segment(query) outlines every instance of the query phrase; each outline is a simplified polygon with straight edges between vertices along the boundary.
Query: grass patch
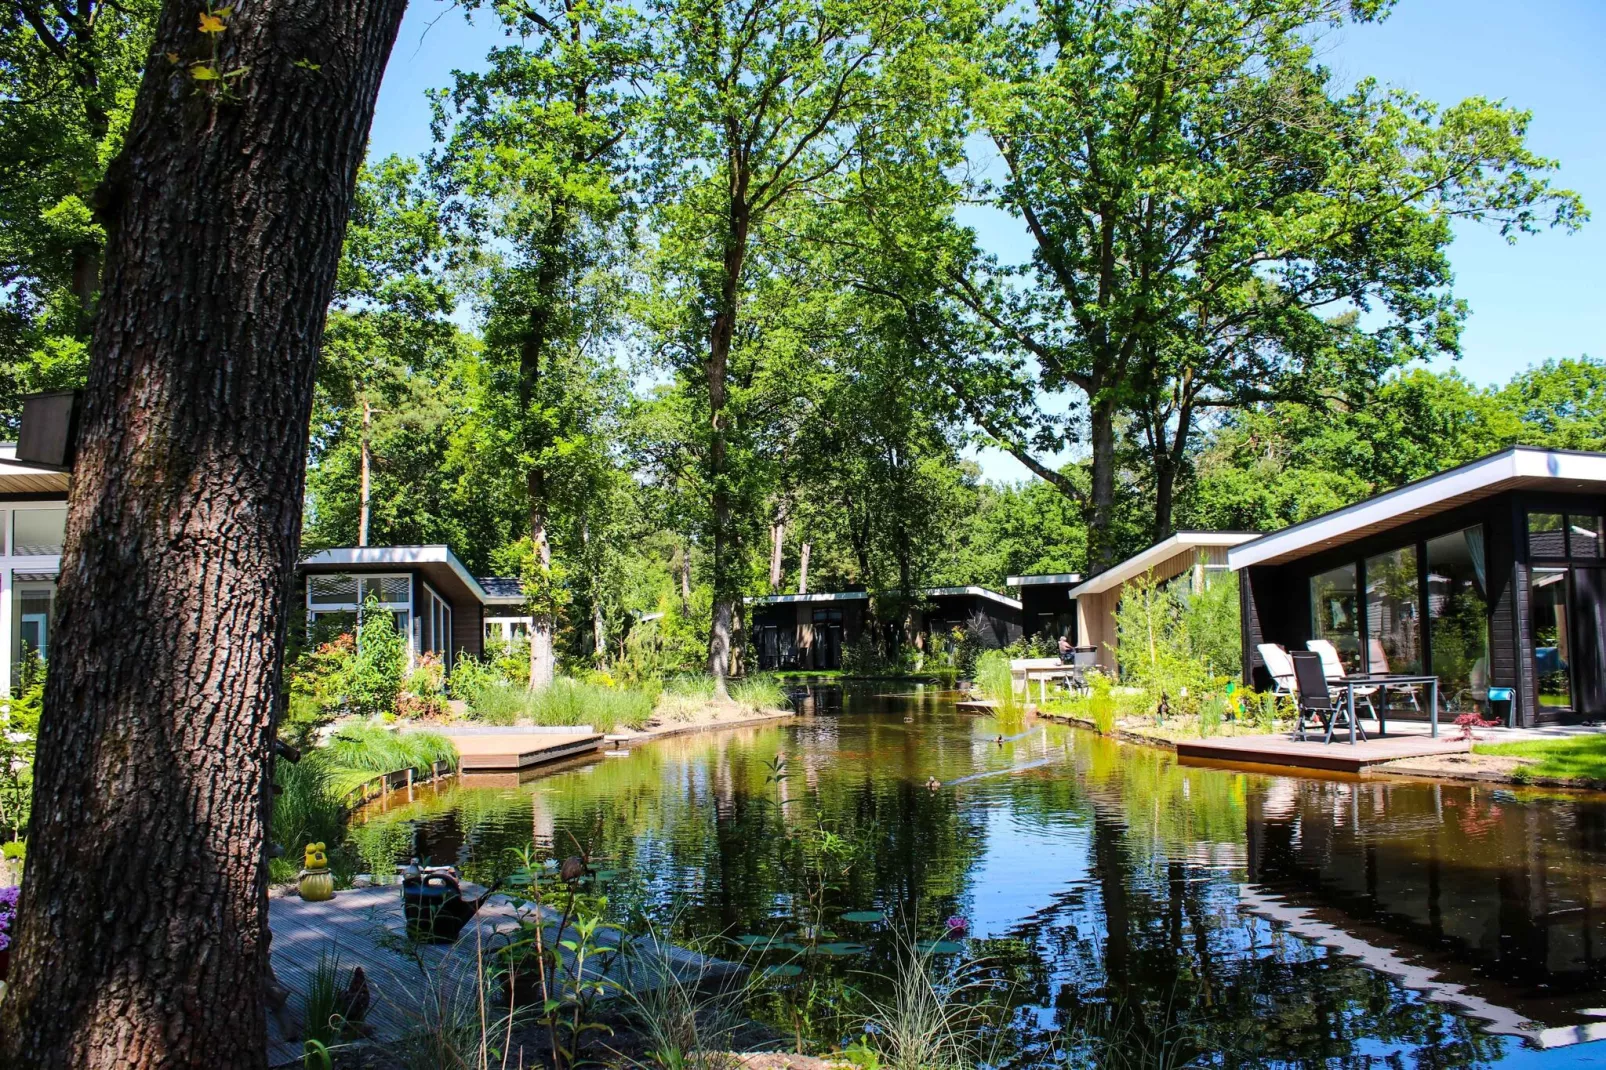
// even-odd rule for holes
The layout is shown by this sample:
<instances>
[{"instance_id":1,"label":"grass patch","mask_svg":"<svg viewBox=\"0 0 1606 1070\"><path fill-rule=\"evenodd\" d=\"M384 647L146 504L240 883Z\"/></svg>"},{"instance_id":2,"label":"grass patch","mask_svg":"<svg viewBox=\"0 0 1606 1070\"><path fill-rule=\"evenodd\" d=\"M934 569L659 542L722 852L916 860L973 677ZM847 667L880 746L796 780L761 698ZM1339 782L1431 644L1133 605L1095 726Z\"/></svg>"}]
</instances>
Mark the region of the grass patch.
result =
<instances>
[{"instance_id":1,"label":"grass patch","mask_svg":"<svg viewBox=\"0 0 1606 1070\"><path fill-rule=\"evenodd\" d=\"M1563 779L1606 780L1606 736L1593 734L1552 740L1534 740L1499 743L1474 743L1474 753L1530 759L1536 763L1528 768L1531 775Z\"/></svg>"},{"instance_id":2,"label":"grass patch","mask_svg":"<svg viewBox=\"0 0 1606 1070\"><path fill-rule=\"evenodd\" d=\"M601 731L612 732L622 727L637 729L643 728L651 717L657 696L648 690L609 687L560 676L548 687L534 693L521 686L502 682L490 682L477 687L466 698L474 720L495 725L509 725L520 722L549 726L588 724Z\"/></svg>"}]
</instances>

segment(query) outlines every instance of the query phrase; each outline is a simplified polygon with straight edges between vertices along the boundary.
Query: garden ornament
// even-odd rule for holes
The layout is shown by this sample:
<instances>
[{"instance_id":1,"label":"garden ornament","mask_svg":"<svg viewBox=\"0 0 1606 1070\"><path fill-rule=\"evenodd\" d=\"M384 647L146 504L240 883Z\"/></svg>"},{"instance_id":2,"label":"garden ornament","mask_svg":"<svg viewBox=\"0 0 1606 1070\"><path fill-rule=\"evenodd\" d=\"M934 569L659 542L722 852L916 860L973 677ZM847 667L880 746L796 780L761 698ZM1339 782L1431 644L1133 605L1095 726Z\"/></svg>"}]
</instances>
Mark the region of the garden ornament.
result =
<instances>
[{"instance_id":1,"label":"garden ornament","mask_svg":"<svg viewBox=\"0 0 1606 1070\"><path fill-rule=\"evenodd\" d=\"M326 845L321 842L307 844L305 851L305 867L299 874L298 885L300 896L307 901L325 901L331 899L334 893L334 885L333 876L328 866Z\"/></svg>"}]
</instances>

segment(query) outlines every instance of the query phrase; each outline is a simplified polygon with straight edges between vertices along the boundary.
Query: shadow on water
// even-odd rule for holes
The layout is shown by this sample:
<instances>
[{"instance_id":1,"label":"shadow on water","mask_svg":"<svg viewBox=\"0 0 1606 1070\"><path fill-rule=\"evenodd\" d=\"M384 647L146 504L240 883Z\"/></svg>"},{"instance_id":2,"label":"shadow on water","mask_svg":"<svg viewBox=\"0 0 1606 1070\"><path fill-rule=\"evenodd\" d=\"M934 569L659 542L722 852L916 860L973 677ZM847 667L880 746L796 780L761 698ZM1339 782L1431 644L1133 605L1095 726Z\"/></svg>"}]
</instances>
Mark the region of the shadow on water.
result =
<instances>
[{"instance_id":1,"label":"shadow on water","mask_svg":"<svg viewBox=\"0 0 1606 1070\"><path fill-rule=\"evenodd\" d=\"M1126 746L1056 724L1009 724L956 712L951 691L870 685L803 688L797 722L664 739L622 758L588 761L501 786L455 785L366 813L351 833L375 867L412 853L461 862L473 878L488 880L511 868L510 850L531 845L567 854L571 836L623 876L608 894L622 918L666 920L680 939L793 931L810 892L822 897L831 937L869 949L810 965L811 979L866 989L891 961L898 927L938 938L951 914L970 922L963 952L1008 986L1012 1005L1004 1063L1031 1066L1071 1047L1104 1064L1178 1065L1205 1055L1225 1065L1335 1063L1450 1067L1575 1062L1606 1016L1606 809L1601 799L1412 781L1319 779L1180 767L1167 752ZM852 864L822 891L799 867L799 843L824 828L855 846ZM879 910L889 921L849 922L842 914ZM822 1044L841 1040L839 1021L815 1031Z\"/></svg>"}]
</instances>

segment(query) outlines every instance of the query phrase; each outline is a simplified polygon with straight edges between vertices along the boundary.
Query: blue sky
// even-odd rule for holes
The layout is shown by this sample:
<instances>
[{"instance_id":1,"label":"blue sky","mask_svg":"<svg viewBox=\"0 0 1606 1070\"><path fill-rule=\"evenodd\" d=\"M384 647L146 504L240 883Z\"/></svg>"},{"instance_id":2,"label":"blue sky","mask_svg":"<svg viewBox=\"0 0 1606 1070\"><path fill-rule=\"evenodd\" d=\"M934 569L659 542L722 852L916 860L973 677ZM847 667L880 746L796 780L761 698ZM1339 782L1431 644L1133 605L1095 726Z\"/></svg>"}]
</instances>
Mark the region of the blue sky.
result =
<instances>
[{"instance_id":1,"label":"blue sky","mask_svg":"<svg viewBox=\"0 0 1606 1070\"><path fill-rule=\"evenodd\" d=\"M1471 314L1463 339L1462 375L1482 384L1501 382L1532 364L1553 357L1606 354L1606 131L1606 0L1400 0L1392 16L1379 25L1349 27L1326 42L1326 61L1346 83L1368 75L1446 104L1479 94L1534 112L1528 143L1535 151L1562 163L1556 182L1579 192L1598 217L1573 236L1552 231L1523 239L1511 247L1492 230L1474 225L1460 226L1451 253L1458 295L1470 302ZM453 69L479 69L486 51L504 38L485 14L470 26L460 10L437 0L414 0L408 11L382 86L371 142L373 155L421 153L430 146L426 89L448 86ZM982 239L1005 257L1024 248L1023 235L1006 219ZM985 451L980 457L989 477L1015 479L1026 473L1011 460Z\"/></svg>"}]
</instances>

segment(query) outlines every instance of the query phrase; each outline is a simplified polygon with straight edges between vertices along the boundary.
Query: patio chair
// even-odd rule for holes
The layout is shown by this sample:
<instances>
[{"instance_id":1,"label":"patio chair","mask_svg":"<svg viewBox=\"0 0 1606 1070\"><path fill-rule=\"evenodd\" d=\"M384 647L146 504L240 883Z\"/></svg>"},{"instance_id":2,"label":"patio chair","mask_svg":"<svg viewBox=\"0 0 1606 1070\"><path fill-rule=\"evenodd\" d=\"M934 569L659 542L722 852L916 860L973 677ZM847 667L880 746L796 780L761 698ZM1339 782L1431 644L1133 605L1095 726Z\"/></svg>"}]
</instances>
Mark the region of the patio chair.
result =
<instances>
[{"instance_id":1,"label":"patio chair","mask_svg":"<svg viewBox=\"0 0 1606 1070\"><path fill-rule=\"evenodd\" d=\"M1268 643L1258 644L1257 649L1274 683L1274 694L1291 694L1294 690L1294 669L1288 653L1281 645Z\"/></svg>"},{"instance_id":2,"label":"patio chair","mask_svg":"<svg viewBox=\"0 0 1606 1070\"><path fill-rule=\"evenodd\" d=\"M1380 639L1372 638L1369 642L1369 651L1368 664L1370 672L1390 673L1391 671L1385 650ZM1407 695L1415 711L1420 712L1421 708L1419 700L1420 686L1415 684L1400 684L1396 685L1385 685L1390 693Z\"/></svg>"},{"instance_id":3,"label":"patio chair","mask_svg":"<svg viewBox=\"0 0 1606 1070\"><path fill-rule=\"evenodd\" d=\"M1348 675L1336 649L1330 641L1323 639L1307 641L1308 650L1318 655L1326 680L1341 680ZM1373 720L1377 720L1377 712L1371 697L1380 689L1375 684L1353 688L1357 703L1365 706Z\"/></svg>"},{"instance_id":4,"label":"patio chair","mask_svg":"<svg viewBox=\"0 0 1606 1070\"><path fill-rule=\"evenodd\" d=\"M1351 720L1347 705L1336 703L1329 687L1320 655L1307 651L1296 651L1289 654L1294 670L1298 718L1295 739L1306 741L1307 716L1318 730L1325 728L1324 743L1331 743L1336 728L1352 728L1363 741L1367 738L1363 729Z\"/></svg>"}]
</instances>

